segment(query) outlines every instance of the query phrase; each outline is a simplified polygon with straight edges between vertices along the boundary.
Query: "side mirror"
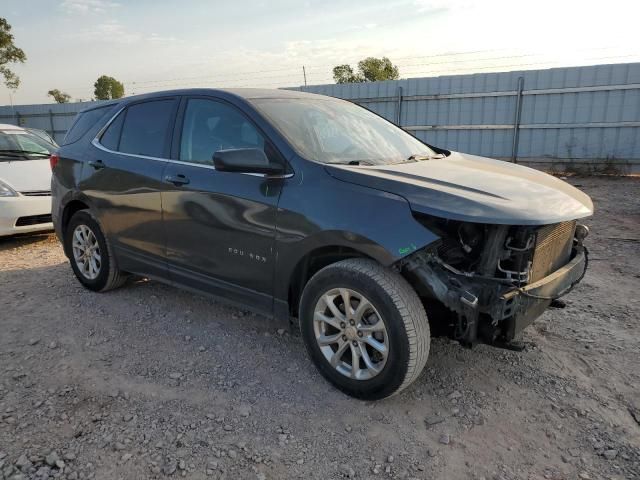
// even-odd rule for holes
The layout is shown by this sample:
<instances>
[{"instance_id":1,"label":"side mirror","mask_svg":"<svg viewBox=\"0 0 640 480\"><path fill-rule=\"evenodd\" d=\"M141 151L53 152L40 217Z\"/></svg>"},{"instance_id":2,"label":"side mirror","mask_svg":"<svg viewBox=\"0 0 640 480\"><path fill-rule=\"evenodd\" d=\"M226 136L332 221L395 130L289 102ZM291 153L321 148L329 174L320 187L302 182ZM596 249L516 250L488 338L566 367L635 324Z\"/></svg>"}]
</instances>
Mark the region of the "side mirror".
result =
<instances>
[{"instance_id":1,"label":"side mirror","mask_svg":"<svg viewBox=\"0 0 640 480\"><path fill-rule=\"evenodd\" d=\"M214 153L213 160L216 170L227 172L250 173L256 173L270 175L275 175L283 173L284 169L282 165L270 162L263 150L254 148L241 148L235 149L220 150Z\"/></svg>"}]
</instances>

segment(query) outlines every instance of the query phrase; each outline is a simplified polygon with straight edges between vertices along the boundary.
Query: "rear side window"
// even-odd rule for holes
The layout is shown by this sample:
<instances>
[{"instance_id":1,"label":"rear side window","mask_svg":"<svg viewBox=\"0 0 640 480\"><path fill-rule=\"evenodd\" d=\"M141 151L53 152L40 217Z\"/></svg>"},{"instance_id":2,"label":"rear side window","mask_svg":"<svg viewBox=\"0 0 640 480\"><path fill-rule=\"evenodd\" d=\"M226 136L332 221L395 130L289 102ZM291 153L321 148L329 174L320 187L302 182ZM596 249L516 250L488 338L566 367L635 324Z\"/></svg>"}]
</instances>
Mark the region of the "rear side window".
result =
<instances>
[{"instance_id":1,"label":"rear side window","mask_svg":"<svg viewBox=\"0 0 640 480\"><path fill-rule=\"evenodd\" d=\"M113 151L117 151L119 147L120 136L125 115L122 111L110 124L100 139L100 143L105 147Z\"/></svg>"},{"instance_id":2,"label":"rear side window","mask_svg":"<svg viewBox=\"0 0 640 480\"><path fill-rule=\"evenodd\" d=\"M155 157L161 157L164 152L175 104L174 99L151 101L133 105L127 108L123 120L118 148L118 152Z\"/></svg>"},{"instance_id":3,"label":"rear side window","mask_svg":"<svg viewBox=\"0 0 640 480\"><path fill-rule=\"evenodd\" d=\"M111 112L115 105L108 105L108 106L96 108L91 110L79 113L77 118L73 125L64 138L63 145L74 143L84 136L97 122L103 119Z\"/></svg>"}]
</instances>

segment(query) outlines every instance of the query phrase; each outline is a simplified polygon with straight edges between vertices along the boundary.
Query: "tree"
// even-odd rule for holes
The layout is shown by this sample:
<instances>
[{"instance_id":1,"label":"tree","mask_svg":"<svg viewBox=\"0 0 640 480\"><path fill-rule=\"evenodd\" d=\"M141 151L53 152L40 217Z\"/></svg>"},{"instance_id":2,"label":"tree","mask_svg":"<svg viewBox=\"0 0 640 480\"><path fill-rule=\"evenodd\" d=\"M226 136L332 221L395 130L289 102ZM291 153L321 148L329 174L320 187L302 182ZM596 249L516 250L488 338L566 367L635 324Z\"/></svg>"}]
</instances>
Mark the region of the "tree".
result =
<instances>
[{"instance_id":1,"label":"tree","mask_svg":"<svg viewBox=\"0 0 640 480\"><path fill-rule=\"evenodd\" d=\"M94 84L94 93L96 100L105 100L122 98L124 95L124 85L111 76L101 75Z\"/></svg>"},{"instance_id":2,"label":"tree","mask_svg":"<svg viewBox=\"0 0 640 480\"><path fill-rule=\"evenodd\" d=\"M399 78L399 69L386 57L379 58L373 57L368 57L358 62L358 72L355 73L350 65L346 64L334 67L333 74L335 82L339 84L369 82L389 80L395 80Z\"/></svg>"},{"instance_id":3,"label":"tree","mask_svg":"<svg viewBox=\"0 0 640 480\"><path fill-rule=\"evenodd\" d=\"M360 83L365 81L362 75L355 74L351 66L347 64L342 64L344 65L339 65L333 68L333 75L334 79L337 84L356 83Z\"/></svg>"},{"instance_id":4,"label":"tree","mask_svg":"<svg viewBox=\"0 0 640 480\"><path fill-rule=\"evenodd\" d=\"M57 89L51 89L53 90L48 91L47 95L53 97L54 100L58 103L67 103L70 101L71 97L70 95Z\"/></svg>"},{"instance_id":5,"label":"tree","mask_svg":"<svg viewBox=\"0 0 640 480\"><path fill-rule=\"evenodd\" d=\"M26 55L23 50L15 46L13 42L14 37L11 33L11 26L4 18L0 18L0 73L4 78L4 82L7 88L14 90L18 88L20 81L19 77L9 69L6 65L12 63L24 63L26 60Z\"/></svg>"},{"instance_id":6,"label":"tree","mask_svg":"<svg viewBox=\"0 0 640 480\"><path fill-rule=\"evenodd\" d=\"M397 67L393 65L387 57L383 57L380 59L373 57L368 57L358 63L358 68L365 80L371 82L375 81L396 80L399 78L399 71Z\"/></svg>"}]
</instances>

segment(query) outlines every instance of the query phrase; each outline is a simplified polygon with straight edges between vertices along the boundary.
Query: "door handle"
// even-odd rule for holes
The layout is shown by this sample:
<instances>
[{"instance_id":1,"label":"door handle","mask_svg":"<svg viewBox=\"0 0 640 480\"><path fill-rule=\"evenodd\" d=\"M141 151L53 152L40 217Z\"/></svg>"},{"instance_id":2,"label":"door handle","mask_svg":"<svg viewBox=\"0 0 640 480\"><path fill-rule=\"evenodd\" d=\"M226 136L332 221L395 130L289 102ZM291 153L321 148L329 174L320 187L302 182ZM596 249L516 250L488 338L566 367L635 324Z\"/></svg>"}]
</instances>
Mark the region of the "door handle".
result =
<instances>
[{"instance_id":1,"label":"door handle","mask_svg":"<svg viewBox=\"0 0 640 480\"><path fill-rule=\"evenodd\" d=\"M106 167L106 166L102 160L92 160L88 162L88 165L92 167L97 170L101 169Z\"/></svg>"},{"instance_id":2,"label":"door handle","mask_svg":"<svg viewBox=\"0 0 640 480\"><path fill-rule=\"evenodd\" d=\"M186 176L182 174L177 174L179 175L167 175L164 177L164 181L168 183L174 184L176 186L184 185L189 184L190 181Z\"/></svg>"}]
</instances>

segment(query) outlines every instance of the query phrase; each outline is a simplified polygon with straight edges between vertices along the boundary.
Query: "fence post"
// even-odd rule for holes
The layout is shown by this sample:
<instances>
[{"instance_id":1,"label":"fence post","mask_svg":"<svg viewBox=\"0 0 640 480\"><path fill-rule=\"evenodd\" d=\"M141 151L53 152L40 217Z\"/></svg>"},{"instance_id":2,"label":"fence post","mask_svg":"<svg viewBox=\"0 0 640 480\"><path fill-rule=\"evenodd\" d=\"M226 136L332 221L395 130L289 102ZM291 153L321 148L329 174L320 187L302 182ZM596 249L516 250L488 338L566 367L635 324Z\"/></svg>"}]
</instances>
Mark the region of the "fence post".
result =
<instances>
[{"instance_id":1,"label":"fence post","mask_svg":"<svg viewBox=\"0 0 640 480\"><path fill-rule=\"evenodd\" d=\"M395 117L396 122L395 120L396 125L400 127L401 125L401 118L402 96L402 87L398 85L397 90L397 99Z\"/></svg>"},{"instance_id":2,"label":"fence post","mask_svg":"<svg viewBox=\"0 0 640 480\"><path fill-rule=\"evenodd\" d=\"M519 131L521 118L522 104L524 81L524 77L519 77L517 84L516 105L514 121L513 139L512 148L511 163L517 163L518 148L519 140Z\"/></svg>"},{"instance_id":3,"label":"fence post","mask_svg":"<svg viewBox=\"0 0 640 480\"><path fill-rule=\"evenodd\" d=\"M52 110L53 109L49 109L49 114L50 126L51 130L50 133L51 137L55 139L54 119L54 116Z\"/></svg>"}]
</instances>

